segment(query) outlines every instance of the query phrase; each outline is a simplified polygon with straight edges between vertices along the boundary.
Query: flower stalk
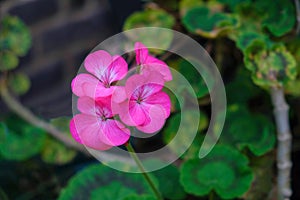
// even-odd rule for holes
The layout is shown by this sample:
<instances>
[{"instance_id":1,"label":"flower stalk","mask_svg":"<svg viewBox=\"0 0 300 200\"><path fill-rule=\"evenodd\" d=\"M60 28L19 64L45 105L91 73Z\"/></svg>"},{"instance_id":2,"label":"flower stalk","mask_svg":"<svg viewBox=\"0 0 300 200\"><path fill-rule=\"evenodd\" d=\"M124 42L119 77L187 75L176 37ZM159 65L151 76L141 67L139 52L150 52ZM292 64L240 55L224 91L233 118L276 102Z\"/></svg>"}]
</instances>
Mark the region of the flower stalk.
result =
<instances>
[{"instance_id":1,"label":"flower stalk","mask_svg":"<svg viewBox=\"0 0 300 200\"><path fill-rule=\"evenodd\" d=\"M290 129L288 111L289 111L289 107L285 100L284 91L282 87L277 88L273 87L275 88L271 88L271 97L272 103L274 107L274 115L276 124L277 132L277 138L278 142L277 147L277 163L278 173L277 178L278 196L278 200L289 200L292 193L290 181L291 169L292 166L291 155L292 137Z\"/></svg>"},{"instance_id":2,"label":"flower stalk","mask_svg":"<svg viewBox=\"0 0 300 200\"><path fill-rule=\"evenodd\" d=\"M161 194L154 184L150 177L145 170L140 160L136 154L134 150L134 149L130 143L131 142L127 142L126 145L125 145L129 153L134 160L145 179L154 193L157 199L159 200L163 200L163 196L162 198Z\"/></svg>"}]
</instances>

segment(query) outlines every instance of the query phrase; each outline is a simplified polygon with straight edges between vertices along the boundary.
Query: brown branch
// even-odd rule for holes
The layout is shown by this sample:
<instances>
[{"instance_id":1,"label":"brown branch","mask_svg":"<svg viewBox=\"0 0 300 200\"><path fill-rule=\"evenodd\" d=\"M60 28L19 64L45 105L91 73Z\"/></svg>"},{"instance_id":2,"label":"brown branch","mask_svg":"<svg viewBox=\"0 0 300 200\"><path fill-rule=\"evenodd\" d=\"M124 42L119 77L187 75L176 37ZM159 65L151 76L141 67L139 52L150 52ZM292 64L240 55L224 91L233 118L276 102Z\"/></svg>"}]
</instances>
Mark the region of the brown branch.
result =
<instances>
[{"instance_id":1,"label":"brown branch","mask_svg":"<svg viewBox=\"0 0 300 200\"><path fill-rule=\"evenodd\" d=\"M7 87L4 79L3 79L1 80L0 81L0 94L4 102L8 107L8 108L26 121L31 124L35 126L43 129L49 133L52 136L64 144L69 147L87 154L87 150L81 145L77 143L74 141L64 133L51 124L39 118L33 114L30 110L25 107L16 99L10 94Z\"/></svg>"}]
</instances>

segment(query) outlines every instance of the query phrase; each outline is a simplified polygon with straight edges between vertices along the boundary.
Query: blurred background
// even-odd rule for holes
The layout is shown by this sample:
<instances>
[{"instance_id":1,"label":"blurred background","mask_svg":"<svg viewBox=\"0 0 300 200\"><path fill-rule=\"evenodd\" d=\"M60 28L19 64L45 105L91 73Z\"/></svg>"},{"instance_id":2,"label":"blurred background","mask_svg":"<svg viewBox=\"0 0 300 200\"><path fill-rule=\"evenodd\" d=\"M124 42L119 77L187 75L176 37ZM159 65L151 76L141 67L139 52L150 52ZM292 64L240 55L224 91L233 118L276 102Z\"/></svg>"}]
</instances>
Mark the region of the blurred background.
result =
<instances>
[{"instance_id":1,"label":"blurred background","mask_svg":"<svg viewBox=\"0 0 300 200\"><path fill-rule=\"evenodd\" d=\"M21 98L22 102L35 113L46 118L50 118L67 115L71 116L71 96L70 83L87 54L99 43L122 30L122 26L125 18L135 11L141 9L141 1L137 0L130 0L130 3L120 0L50 0L0 0L0 17L10 14L21 18L29 28L32 36L32 46L29 51L29 53L20 59L20 63L17 69L27 74L30 78L32 87L28 93ZM1 111L7 112L6 107L1 104Z\"/></svg>"}]
</instances>

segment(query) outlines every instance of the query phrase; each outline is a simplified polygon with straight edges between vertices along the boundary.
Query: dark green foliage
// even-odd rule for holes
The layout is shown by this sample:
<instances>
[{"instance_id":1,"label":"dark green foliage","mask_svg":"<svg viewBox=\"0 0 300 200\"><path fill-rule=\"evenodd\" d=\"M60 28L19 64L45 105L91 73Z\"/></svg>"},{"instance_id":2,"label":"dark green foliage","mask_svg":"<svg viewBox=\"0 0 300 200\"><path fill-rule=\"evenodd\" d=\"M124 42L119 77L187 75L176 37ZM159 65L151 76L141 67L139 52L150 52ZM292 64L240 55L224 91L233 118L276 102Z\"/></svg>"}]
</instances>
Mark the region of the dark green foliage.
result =
<instances>
[{"instance_id":1,"label":"dark green foliage","mask_svg":"<svg viewBox=\"0 0 300 200\"><path fill-rule=\"evenodd\" d=\"M28 51L31 45L31 37L28 29L25 25L19 18L11 16L5 16L2 20L0 26L0 71L4 71L9 70L15 68L18 64L18 57L20 56L24 56Z\"/></svg>"},{"instance_id":2,"label":"dark green foliage","mask_svg":"<svg viewBox=\"0 0 300 200\"><path fill-rule=\"evenodd\" d=\"M251 170L248 165L248 159L244 155L233 149L227 146L215 146L211 152L203 159L192 159L187 161L181 166L180 175L180 180L186 192L199 196L203 196L208 194L212 191L214 191L223 199L231 199L243 195L249 188L253 179L253 174Z\"/></svg>"},{"instance_id":3,"label":"dark green foliage","mask_svg":"<svg viewBox=\"0 0 300 200\"><path fill-rule=\"evenodd\" d=\"M4 123L1 123L0 130L0 154L6 159L11 160L15 160L19 161L28 159L33 156L38 154L44 145L45 137L46 136L44 131L25 122L17 117L13 116L6 119Z\"/></svg>"},{"instance_id":4,"label":"dark green foliage","mask_svg":"<svg viewBox=\"0 0 300 200\"><path fill-rule=\"evenodd\" d=\"M275 144L275 129L271 121L264 116L259 114L250 114L247 109L243 106L236 104L228 107L226 119L226 123L221 136L221 142L228 145L233 146L241 150L246 147L256 156L260 156L273 149Z\"/></svg>"},{"instance_id":5,"label":"dark green foliage","mask_svg":"<svg viewBox=\"0 0 300 200\"><path fill-rule=\"evenodd\" d=\"M80 200L84 200L89 199L93 197L100 199L102 198L102 192L105 199L108 194L113 195L118 199L125 199L128 195L132 195L132 193L140 195L148 195L153 196L152 192L149 186L141 174L133 174L121 172L112 169L103 165L97 164L88 167L71 178L66 188L62 190L60 195L59 200L69 200L73 199ZM99 190L101 193L98 194ZM124 187L122 189L119 187ZM123 197L120 195L125 195ZM154 177L151 178L154 179Z\"/></svg>"}]
</instances>

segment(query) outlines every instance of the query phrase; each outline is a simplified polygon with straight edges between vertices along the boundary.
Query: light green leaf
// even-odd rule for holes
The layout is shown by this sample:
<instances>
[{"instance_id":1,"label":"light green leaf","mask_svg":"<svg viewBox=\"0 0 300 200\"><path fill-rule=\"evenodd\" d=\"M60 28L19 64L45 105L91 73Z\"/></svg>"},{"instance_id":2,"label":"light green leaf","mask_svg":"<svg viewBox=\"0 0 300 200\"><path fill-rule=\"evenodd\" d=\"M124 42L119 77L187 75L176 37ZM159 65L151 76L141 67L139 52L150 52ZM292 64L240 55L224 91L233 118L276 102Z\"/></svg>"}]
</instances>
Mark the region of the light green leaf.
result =
<instances>
[{"instance_id":1,"label":"light green leaf","mask_svg":"<svg viewBox=\"0 0 300 200\"><path fill-rule=\"evenodd\" d=\"M8 51L0 51L0 71L4 71L11 70L15 68L16 68L19 63L19 61L17 57L18 56L16 56L12 53Z\"/></svg>"},{"instance_id":2,"label":"light green leaf","mask_svg":"<svg viewBox=\"0 0 300 200\"><path fill-rule=\"evenodd\" d=\"M29 77L26 74L22 73L14 73L16 74L12 74L9 78L9 86L11 90L15 93L19 95L23 95L24 94L30 89L30 85L31 85Z\"/></svg>"},{"instance_id":3,"label":"light green leaf","mask_svg":"<svg viewBox=\"0 0 300 200\"><path fill-rule=\"evenodd\" d=\"M208 194L212 191L214 191L223 199L231 199L242 196L250 187L253 179L253 175L251 170L248 166L248 159L244 155L233 149L227 146L215 146L211 152L203 159L194 159L186 161L182 166L180 172L180 181L184 188L186 192L190 193L197 196L203 196Z\"/></svg>"},{"instance_id":4,"label":"light green leaf","mask_svg":"<svg viewBox=\"0 0 300 200\"><path fill-rule=\"evenodd\" d=\"M147 10L143 11L134 13L126 19L123 29L124 31L129 30L134 28L149 27L172 28L175 23L175 20L173 16L162 10ZM129 32L125 33L133 42L137 42L137 41L141 42L147 46L160 46L164 49L167 49L170 45L173 39L173 35L171 31L160 30L156 29L147 29L147 31L141 30L136 30L132 34ZM148 49L152 52L158 54L164 52L159 49Z\"/></svg>"},{"instance_id":5,"label":"light green leaf","mask_svg":"<svg viewBox=\"0 0 300 200\"><path fill-rule=\"evenodd\" d=\"M286 50L285 46L281 45L282 44L275 45L269 50L261 45L258 45L254 43L248 47L245 51L245 55L244 60L246 66L252 73L252 78L255 83L260 86L264 88L276 87L281 86L286 83L292 80L295 80L297 73L296 62L292 54Z\"/></svg>"},{"instance_id":6,"label":"light green leaf","mask_svg":"<svg viewBox=\"0 0 300 200\"><path fill-rule=\"evenodd\" d=\"M25 24L17 17L13 16L6 16L2 19L1 23L0 40L0 52L7 50L11 51L13 53L17 56L24 56L28 51L31 45L31 38L29 30Z\"/></svg>"}]
</instances>

